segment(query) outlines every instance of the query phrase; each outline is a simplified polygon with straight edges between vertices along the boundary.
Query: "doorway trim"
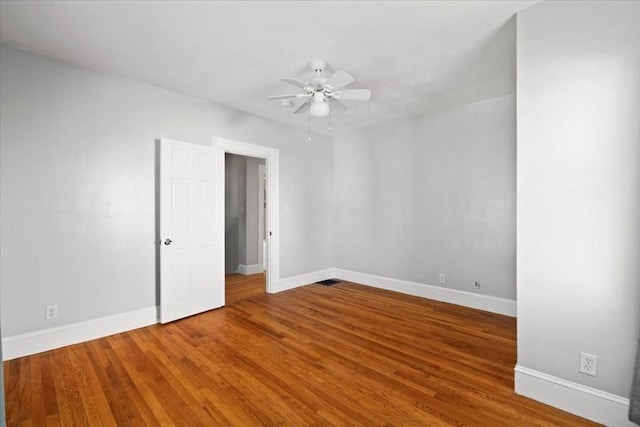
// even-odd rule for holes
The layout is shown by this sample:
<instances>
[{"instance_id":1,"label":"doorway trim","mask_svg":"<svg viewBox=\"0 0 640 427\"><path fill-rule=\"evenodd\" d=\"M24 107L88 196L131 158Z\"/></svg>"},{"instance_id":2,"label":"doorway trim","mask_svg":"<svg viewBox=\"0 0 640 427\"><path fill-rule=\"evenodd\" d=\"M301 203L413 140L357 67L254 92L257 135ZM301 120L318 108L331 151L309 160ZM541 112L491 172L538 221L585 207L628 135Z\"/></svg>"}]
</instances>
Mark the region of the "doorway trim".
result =
<instances>
[{"instance_id":1,"label":"doorway trim","mask_svg":"<svg viewBox=\"0 0 640 427\"><path fill-rule=\"evenodd\" d=\"M212 139L213 146L221 148L226 153L234 154L265 159L267 183L266 184L266 200L267 204L266 213L266 228L265 232L267 244L266 279L266 293L274 293L279 281L279 189L279 150L274 148L227 139L215 136Z\"/></svg>"},{"instance_id":2,"label":"doorway trim","mask_svg":"<svg viewBox=\"0 0 640 427\"><path fill-rule=\"evenodd\" d=\"M265 213L266 209L266 164L259 164L258 167L258 242L258 262L261 267L261 271L266 271L266 217Z\"/></svg>"}]
</instances>

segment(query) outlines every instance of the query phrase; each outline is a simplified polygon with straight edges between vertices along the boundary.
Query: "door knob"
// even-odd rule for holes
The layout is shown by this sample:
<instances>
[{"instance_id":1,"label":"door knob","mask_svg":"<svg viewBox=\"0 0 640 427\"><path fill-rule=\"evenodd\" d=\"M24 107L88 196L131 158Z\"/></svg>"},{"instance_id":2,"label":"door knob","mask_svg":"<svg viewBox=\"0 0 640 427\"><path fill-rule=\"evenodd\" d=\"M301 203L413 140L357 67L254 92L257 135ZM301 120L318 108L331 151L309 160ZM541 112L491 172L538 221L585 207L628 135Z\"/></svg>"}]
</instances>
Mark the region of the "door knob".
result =
<instances>
[{"instance_id":1,"label":"door knob","mask_svg":"<svg viewBox=\"0 0 640 427\"><path fill-rule=\"evenodd\" d=\"M170 245L172 243L171 239L166 239L164 242L165 245Z\"/></svg>"}]
</instances>

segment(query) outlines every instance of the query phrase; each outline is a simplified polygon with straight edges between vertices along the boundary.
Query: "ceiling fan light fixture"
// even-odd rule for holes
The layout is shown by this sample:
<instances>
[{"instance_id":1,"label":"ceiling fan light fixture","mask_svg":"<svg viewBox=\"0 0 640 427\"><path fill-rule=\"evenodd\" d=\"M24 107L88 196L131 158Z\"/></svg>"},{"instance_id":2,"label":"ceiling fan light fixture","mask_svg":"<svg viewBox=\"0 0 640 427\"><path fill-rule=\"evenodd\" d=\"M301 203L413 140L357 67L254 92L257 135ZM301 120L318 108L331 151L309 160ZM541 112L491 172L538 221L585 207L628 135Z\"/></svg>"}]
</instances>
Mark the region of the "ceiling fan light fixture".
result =
<instances>
[{"instance_id":1,"label":"ceiling fan light fixture","mask_svg":"<svg viewBox=\"0 0 640 427\"><path fill-rule=\"evenodd\" d=\"M291 77L281 79L282 81L302 89L303 93L269 96L268 99L273 100L282 100L305 99L302 104L296 103L296 108L292 113L297 114L309 112L309 121L311 117L322 118L329 116L331 112L330 104L335 102L334 106L337 106L339 110L344 110L348 108L339 101L342 99L352 101L369 101L372 92L368 89L341 89L350 84L355 80L347 73L343 71L337 71L327 78L322 76L327 64L325 60L319 59L311 61L310 66L315 75L311 80L305 81ZM283 101L279 104L284 107L288 106L288 102L294 103L292 101Z\"/></svg>"},{"instance_id":2,"label":"ceiling fan light fixture","mask_svg":"<svg viewBox=\"0 0 640 427\"><path fill-rule=\"evenodd\" d=\"M313 102L310 108L310 114L315 117L320 118L321 118L325 117L329 115L330 109L329 105L325 102L323 101L319 101L321 102Z\"/></svg>"}]
</instances>

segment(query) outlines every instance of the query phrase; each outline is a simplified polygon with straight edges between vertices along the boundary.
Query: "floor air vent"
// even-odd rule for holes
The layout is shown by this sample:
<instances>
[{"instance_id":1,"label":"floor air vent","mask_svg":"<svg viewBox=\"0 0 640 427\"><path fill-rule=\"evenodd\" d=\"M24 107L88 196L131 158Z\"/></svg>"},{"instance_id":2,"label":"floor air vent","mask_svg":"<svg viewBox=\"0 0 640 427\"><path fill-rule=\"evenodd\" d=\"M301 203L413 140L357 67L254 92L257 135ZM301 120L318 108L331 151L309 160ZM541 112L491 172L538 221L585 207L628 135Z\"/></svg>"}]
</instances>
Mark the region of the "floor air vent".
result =
<instances>
[{"instance_id":1,"label":"floor air vent","mask_svg":"<svg viewBox=\"0 0 640 427\"><path fill-rule=\"evenodd\" d=\"M338 283L342 283L338 280L334 279L326 279L328 280L324 280L316 282L318 284L319 284L326 286L330 286Z\"/></svg>"}]
</instances>

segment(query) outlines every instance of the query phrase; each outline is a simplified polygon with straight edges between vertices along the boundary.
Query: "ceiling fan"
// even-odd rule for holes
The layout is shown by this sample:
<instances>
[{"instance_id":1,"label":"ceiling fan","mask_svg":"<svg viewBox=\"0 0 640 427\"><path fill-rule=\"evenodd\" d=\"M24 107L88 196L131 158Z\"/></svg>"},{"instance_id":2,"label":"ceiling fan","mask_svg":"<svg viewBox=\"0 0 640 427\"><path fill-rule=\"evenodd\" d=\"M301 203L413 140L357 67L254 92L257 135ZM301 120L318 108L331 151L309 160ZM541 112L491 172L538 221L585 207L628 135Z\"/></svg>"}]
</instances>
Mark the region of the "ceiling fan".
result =
<instances>
[{"instance_id":1,"label":"ceiling fan","mask_svg":"<svg viewBox=\"0 0 640 427\"><path fill-rule=\"evenodd\" d=\"M343 71L338 71L328 78L321 77L321 73L325 70L327 64L325 60L321 59L317 59L310 62L310 66L316 75L310 81L305 82L296 78L284 78L280 80L303 89L304 93L270 96L267 98L271 100L290 99L305 100L293 113L302 113L309 110L311 116L318 117L326 117L330 112L330 103L342 109L348 109L340 100L369 101L372 92L368 89L341 89L355 81L350 75Z\"/></svg>"}]
</instances>

